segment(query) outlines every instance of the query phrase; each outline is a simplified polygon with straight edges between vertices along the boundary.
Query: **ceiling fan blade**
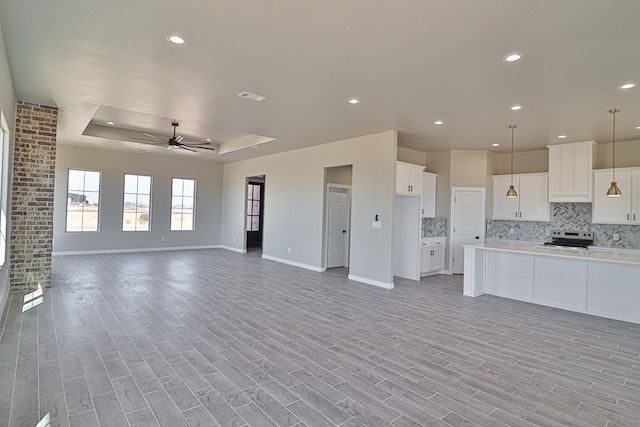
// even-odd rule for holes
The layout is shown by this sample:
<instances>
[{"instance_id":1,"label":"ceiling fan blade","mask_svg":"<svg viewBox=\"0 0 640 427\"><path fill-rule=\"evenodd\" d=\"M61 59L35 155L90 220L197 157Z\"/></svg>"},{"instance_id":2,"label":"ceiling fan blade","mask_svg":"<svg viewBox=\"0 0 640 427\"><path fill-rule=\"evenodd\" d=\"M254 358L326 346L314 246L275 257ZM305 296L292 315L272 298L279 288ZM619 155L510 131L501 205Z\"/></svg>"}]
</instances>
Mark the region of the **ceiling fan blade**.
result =
<instances>
[{"instance_id":1,"label":"ceiling fan blade","mask_svg":"<svg viewBox=\"0 0 640 427\"><path fill-rule=\"evenodd\" d=\"M187 146L178 143L174 146L193 152L195 153L198 152L192 149Z\"/></svg>"},{"instance_id":2,"label":"ceiling fan blade","mask_svg":"<svg viewBox=\"0 0 640 427\"><path fill-rule=\"evenodd\" d=\"M181 143L184 139L184 137L180 135L179 135L175 137L176 141L179 143Z\"/></svg>"},{"instance_id":3,"label":"ceiling fan blade","mask_svg":"<svg viewBox=\"0 0 640 427\"><path fill-rule=\"evenodd\" d=\"M162 138L158 136L148 133L144 133L142 134L151 138L153 138L157 140L165 142L166 140L166 138Z\"/></svg>"},{"instance_id":4,"label":"ceiling fan blade","mask_svg":"<svg viewBox=\"0 0 640 427\"><path fill-rule=\"evenodd\" d=\"M213 145L209 142L205 142L189 141L185 141L180 143L191 146L206 145Z\"/></svg>"},{"instance_id":5,"label":"ceiling fan blade","mask_svg":"<svg viewBox=\"0 0 640 427\"><path fill-rule=\"evenodd\" d=\"M166 144L166 141L157 142L154 140L139 138L132 137L128 137L129 140L135 141L139 141L150 145L154 145L158 144L158 145L162 144Z\"/></svg>"}]
</instances>

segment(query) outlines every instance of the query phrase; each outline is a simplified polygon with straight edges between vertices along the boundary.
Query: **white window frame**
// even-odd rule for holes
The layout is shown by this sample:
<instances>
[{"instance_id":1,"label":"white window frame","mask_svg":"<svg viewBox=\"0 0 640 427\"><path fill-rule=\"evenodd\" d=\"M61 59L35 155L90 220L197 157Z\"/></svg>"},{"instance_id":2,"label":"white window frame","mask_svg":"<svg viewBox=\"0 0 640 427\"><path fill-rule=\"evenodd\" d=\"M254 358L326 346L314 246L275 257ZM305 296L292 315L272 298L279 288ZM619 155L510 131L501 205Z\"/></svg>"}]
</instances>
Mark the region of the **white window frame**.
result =
<instances>
[{"instance_id":1,"label":"white window frame","mask_svg":"<svg viewBox=\"0 0 640 427\"><path fill-rule=\"evenodd\" d=\"M150 175L146 175L125 173L123 179L123 185L122 228L122 232L150 232L151 230L152 200L153 182L153 177ZM135 195L136 200L135 215L136 221L135 221L133 230L125 230L125 205L127 195ZM137 201L139 196L148 196L149 200L148 211L148 225L146 229L138 229L138 205ZM134 193L127 192L126 184L127 176L134 177L136 178L136 192ZM149 178L149 184L148 193L140 193L140 177Z\"/></svg>"},{"instance_id":2,"label":"white window frame","mask_svg":"<svg viewBox=\"0 0 640 427\"><path fill-rule=\"evenodd\" d=\"M8 225L7 218L8 201L9 161L10 131L4 111L0 110L0 268L6 263L7 241L7 229Z\"/></svg>"},{"instance_id":3,"label":"white window frame","mask_svg":"<svg viewBox=\"0 0 640 427\"><path fill-rule=\"evenodd\" d=\"M69 187L69 179L70 171L89 172L95 172L99 174L98 183L98 202L97 219L96 230L68 230L68 210L69 204L68 201L65 210L65 233L96 233L100 231L100 219L101 217L100 212L102 192L102 171L98 170L85 169L73 168L69 168L67 172L67 182L66 188L67 194L70 192ZM83 186L83 193L84 191L84 183ZM83 228L83 225L80 227Z\"/></svg>"},{"instance_id":4,"label":"white window frame","mask_svg":"<svg viewBox=\"0 0 640 427\"><path fill-rule=\"evenodd\" d=\"M173 177L171 181L171 195L170 218L170 231L195 231L196 213L196 203L197 183L196 179L192 178ZM184 194L183 194L179 196L175 196L173 191L174 185L175 180L182 180L182 192L184 193L184 181L193 181L193 194L191 197L193 200L192 206L191 223L191 228L185 229L183 224L184 212L184 203L180 203L180 216L181 214L180 228L173 228L173 222L174 210L177 209L174 203L174 197L180 197L184 198Z\"/></svg>"}]
</instances>

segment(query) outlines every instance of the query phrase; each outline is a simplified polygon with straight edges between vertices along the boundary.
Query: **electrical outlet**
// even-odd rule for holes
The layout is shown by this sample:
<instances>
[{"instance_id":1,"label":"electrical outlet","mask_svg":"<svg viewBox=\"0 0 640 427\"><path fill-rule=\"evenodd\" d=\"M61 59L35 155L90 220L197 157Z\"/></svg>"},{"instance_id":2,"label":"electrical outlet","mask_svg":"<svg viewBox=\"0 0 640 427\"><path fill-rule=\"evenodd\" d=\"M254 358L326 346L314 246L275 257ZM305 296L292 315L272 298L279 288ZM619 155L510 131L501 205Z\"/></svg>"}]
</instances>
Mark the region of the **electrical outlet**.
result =
<instances>
[{"instance_id":1,"label":"electrical outlet","mask_svg":"<svg viewBox=\"0 0 640 427\"><path fill-rule=\"evenodd\" d=\"M613 239L614 241L618 241L619 239L619 235L618 233L614 233L613 235Z\"/></svg>"},{"instance_id":2,"label":"electrical outlet","mask_svg":"<svg viewBox=\"0 0 640 427\"><path fill-rule=\"evenodd\" d=\"M161 242L164 242L166 240L165 237L166 236L161 236Z\"/></svg>"},{"instance_id":3,"label":"electrical outlet","mask_svg":"<svg viewBox=\"0 0 640 427\"><path fill-rule=\"evenodd\" d=\"M509 231L510 234L514 234L515 233L515 229L514 228L510 228Z\"/></svg>"},{"instance_id":4,"label":"electrical outlet","mask_svg":"<svg viewBox=\"0 0 640 427\"><path fill-rule=\"evenodd\" d=\"M288 253L291 253L291 248L290 247L287 249Z\"/></svg>"},{"instance_id":5,"label":"electrical outlet","mask_svg":"<svg viewBox=\"0 0 640 427\"><path fill-rule=\"evenodd\" d=\"M235 243L237 239L235 238L237 237L233 237L233 242Z\"/></svg>"},{"instance_id":6,"label":"electrical outlet","mask_svg":"<svg viewBox=\"0 0 640 427\"><path fill-rule=\"evenodd\" d=\"M550 230L546 230L545 233L546 236L550 236Z\"/></svg>"}]
</instances>

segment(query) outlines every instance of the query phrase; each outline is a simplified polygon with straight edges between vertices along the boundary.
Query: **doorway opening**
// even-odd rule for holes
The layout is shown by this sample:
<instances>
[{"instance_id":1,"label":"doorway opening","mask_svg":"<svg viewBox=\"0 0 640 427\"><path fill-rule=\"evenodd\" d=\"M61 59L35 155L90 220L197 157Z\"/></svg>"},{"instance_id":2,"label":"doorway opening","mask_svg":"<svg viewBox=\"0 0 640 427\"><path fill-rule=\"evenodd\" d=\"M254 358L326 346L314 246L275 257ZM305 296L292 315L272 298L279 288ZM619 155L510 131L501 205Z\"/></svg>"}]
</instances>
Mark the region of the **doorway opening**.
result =
<instances>
[{"instance_id":1,"label":"doorway opening","mask_svg":"<svg viewBox=\"0 0 640 427\"><path fill-rule=\"evenodd\" d=\"M264 215L265 175L260 176L247 177L246 194L246 216L245 220L246 236L245 240L247 253L262 255L263 237Z\"/></svg>"},{"instance_id":2,"label":"doorway opening","mask_svg":"<svg viewBox=\"0 0 640 427\"><path fill-rule=\"evenodd\" d=\"M351 199L352 165L330 167L325 169L326 192L325 203L324 264L327 269L345 268L345 273L349 265L351 218Z\"/></svg>"}]
</instances>

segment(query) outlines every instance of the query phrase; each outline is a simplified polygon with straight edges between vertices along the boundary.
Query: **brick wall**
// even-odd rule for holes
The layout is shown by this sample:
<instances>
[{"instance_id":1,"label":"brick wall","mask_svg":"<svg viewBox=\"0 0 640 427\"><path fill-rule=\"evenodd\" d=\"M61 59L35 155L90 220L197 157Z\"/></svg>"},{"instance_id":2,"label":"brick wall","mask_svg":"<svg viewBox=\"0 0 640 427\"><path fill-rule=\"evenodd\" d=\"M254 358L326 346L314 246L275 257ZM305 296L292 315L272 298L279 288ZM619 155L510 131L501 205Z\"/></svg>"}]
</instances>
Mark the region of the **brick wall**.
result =
<instances>
[{"instance_id":1,"label":"brick wall","mask_svg":"<svg viewBox=\"0 0 640 427\"><path fill-rule=\"evenodd\" d=\"M51 259L53 235L53 220L56 144L58 109L50 107L18 101L16 108L15 138L12 169L13 173L11 198L10 271L10 291L35 290L39 283L43 288L51 285Z\"/></svg>"}]
</instances>

